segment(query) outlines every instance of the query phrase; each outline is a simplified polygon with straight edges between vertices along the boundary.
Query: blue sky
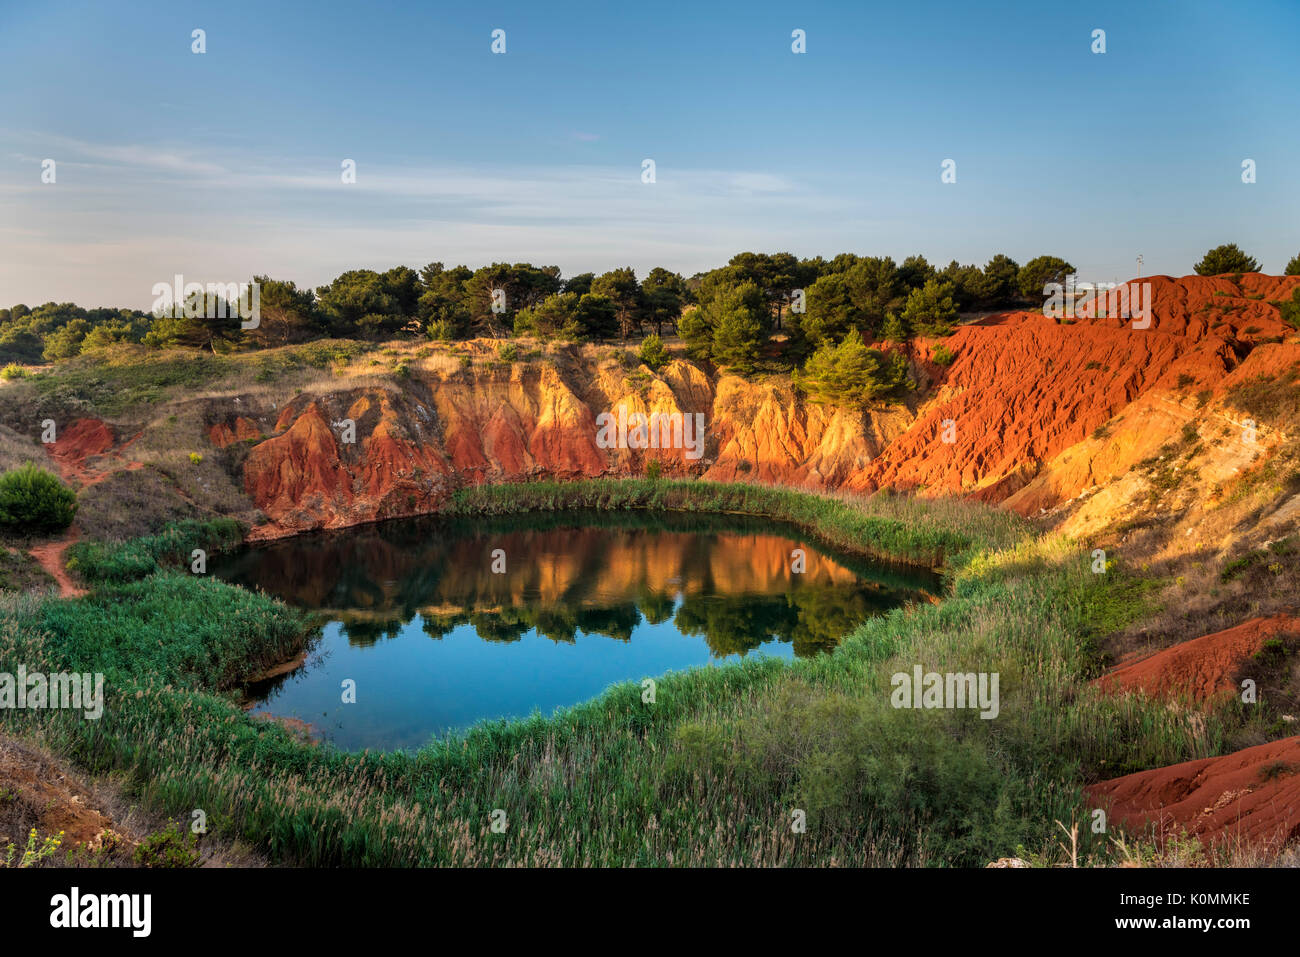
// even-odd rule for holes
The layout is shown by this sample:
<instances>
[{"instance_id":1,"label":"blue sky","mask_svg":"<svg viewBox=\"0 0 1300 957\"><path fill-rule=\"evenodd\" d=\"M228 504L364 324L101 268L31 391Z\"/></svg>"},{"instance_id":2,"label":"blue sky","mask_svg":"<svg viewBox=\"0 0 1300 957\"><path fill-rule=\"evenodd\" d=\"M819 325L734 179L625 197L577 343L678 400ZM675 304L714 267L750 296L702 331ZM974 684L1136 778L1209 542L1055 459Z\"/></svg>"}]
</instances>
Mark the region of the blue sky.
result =
<instances>
[{"instance_id":1,"label":"blue sky","mask_svg":"<svg viewBox=\"0 0 1300 957\"><path fill-rule=\"evenodd\" d=\"M148 307L153 284L179 273L197 281L231 281L262 272L315 287L347 268L510 260L559 265L564 272L664 265L690 275L746 249L830 256L842 251L982 263L996 253L1064 255L1086 280L1128 279L1142 253L1146 272L1182 275L1210 245L1235 240L1275 273L1300 249L1299 2L945 3L414 3L77 2L0 2L0 303L58 301ZM41 184L41 160L57 162L57 183ZM342 160L356 160L357 183L340 183ZM506 54L491 54L491 31L506 30ZM790 52L794 28L806 30L807 54ZM207 53L190 53L194 28L206 30ZM1240 182L1245 157L1257 161L1258 182ZM956 160L957 183L940 183L940 164ZM1089 50L1094 28L1106 30L1106 54ZM640 182L644 158L655 159L657 182Z\"/></svg>"}]
</instances>

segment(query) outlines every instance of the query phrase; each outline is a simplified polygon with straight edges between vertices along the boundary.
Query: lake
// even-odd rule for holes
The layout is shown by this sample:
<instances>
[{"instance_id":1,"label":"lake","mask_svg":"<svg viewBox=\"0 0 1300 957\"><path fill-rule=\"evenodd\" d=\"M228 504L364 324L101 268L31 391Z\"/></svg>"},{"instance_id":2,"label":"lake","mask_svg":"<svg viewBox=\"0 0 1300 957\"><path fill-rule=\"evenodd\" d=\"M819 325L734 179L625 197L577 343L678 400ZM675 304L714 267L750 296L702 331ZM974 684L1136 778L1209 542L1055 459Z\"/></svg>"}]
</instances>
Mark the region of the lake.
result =
<instances>
[{"instance_id":1,"label":"lake","mask_svg":"<svg viewBox=\"0 0 1300 957\"><path fill-rule=\"evenodd\" d=\"M938 593L939 577L927 569L873 563L819 546L790 525L740 516L683 513L569 512L487 519L403 519L249 547L211 563L214 575L319 613L324 624L303 668L248 687L254 712L306 722L321 737L347 750L412 748L483 719L521 717L583 702L615 683L759 654L787 659L828 653L863 620ZM354 682L355 702L344 703L344 681Z\"/></svg>"}]
</instances>

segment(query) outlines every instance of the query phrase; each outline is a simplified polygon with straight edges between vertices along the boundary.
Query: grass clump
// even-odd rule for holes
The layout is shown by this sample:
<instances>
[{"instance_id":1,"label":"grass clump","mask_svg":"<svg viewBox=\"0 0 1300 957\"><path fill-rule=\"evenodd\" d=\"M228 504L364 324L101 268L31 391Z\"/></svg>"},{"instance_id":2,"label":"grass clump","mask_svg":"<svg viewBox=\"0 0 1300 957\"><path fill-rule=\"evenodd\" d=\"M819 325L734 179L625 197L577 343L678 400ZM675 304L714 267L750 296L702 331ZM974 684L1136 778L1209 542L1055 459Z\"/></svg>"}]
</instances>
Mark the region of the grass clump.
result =
<instances>
[{"instance_id":1,"label":"grass clump","mask_svg":"<svg viewBox=\"0 0 1300 957\"><path fill-rule=\"evenodd\" d=\"M90 583L123 582L143 578L168 566L188 565L193 549L201 549L210 555L242 542L243 529L237 521L226 517L207 520L187 519L168 523L161 533L122 542L80 541L69 547L67 568Z\"/></svg>"},{"instance_id":2,"label":"grass clump","mask_svg":"<svg viewBox=\"0 0 1300 957\"><path fill-rule=\"evenodd\" d=\"M952 501L924 503L910 497L880 494L869 497L822 495L744 483L722 483L656 479L600 479L577 482L550 481L521 484L481 485L457 491L444 511L457 515L499 515L523 512L584 509L719 512L779 518L809 532L828 545L863 554L938 567L975 549L1009 544L1026 534L1029 526L1013 514L989 507Z\"/></svg>"}]
</instances>

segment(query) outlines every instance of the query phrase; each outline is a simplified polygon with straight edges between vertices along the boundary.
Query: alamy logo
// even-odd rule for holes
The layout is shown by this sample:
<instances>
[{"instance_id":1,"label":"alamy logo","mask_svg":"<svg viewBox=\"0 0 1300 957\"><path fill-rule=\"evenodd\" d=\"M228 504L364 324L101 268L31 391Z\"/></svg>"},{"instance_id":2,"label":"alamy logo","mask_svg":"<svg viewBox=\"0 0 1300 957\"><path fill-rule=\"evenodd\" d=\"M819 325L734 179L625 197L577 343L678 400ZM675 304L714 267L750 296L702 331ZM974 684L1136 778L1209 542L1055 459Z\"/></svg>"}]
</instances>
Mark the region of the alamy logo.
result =
<instances>
[{"instance_id":1,"label":"alamy logo","mask_svg":"<svg viewBox=\"0 0 1300 957\"><path fill-rule=\"evenodd\" d=\"M684 449L686 459L697 460L703 455L705 436L705 417L703 413L658 412L649 414L635 412L629 415L625 406L619 406L617 417L608 411L596 415L597 434L596 441L598 448L642 449L659 448Z\"/></svg>"},{"instance_id":2,"label":"alamy logo","mask_svg":"<svg viewBox=\"0 0 1300 957\"><path fill-rule=\"evenodd\" d=\"M77 886L73 886L68 894L56 894L51 899L50 927L58 929L97 928L128 928L136 938L148 937L151 932L151 894L82 894Z\"/></svg>"},{"instance_id":3,"label":"alamy logo","mask_svg":"<svg viewBox=\"0 0 1300 957\"><path fill-rule=\"evenodd\" d=\"M98 720L103 714L103 689L104 677L102 673L61 673L49 675L39 672L28 673L24 665L19 665L16 673L0 672L0 709L16 710L52 708L83 711L87 720Z\"/></svg>"},{"instance_id":4,"label":"alamy logo","mask_svg":"<svg viewBox=\"0 0 1300 957\"><path fill-rule=\"evenodd\" d=\"M923 673L923 667L916 664L911 675L903 672L895 673L891 679L891 703L894 708L931 709L979 708L981 719L995 719L1000 712L999 673Z\"/></svg>"},{"instance_id":5,"label":"alamy logo","mask_svg":"<svg viewBox=\"0 0 1300 957\"><path fill-rule=\"evenodd\" d=\"M155 318L234 318L237 314L241 321L241 330L257 329L260 324L260 284L243 282L213 283L185 282L182 274L176 274L172 284L161 282L153 285L151 293L155 298L151 311Z\"/></svg>"},{"instance_id":6,"label":"alamy logo","mask_svg":"<svg viewBox=\"0 0 1300 957\"><path fill-rule=\"evenodd\" d=\"M1151 284L1147 282L1133 282L1121 284L1112 282L1078 282L1072 274L1063 283L1047 282L1042 289L1045 297L1043 312L1046 317L1056 320L1080 317L1132 319L1134 329L1149 329L1151 322Z\"/></svg>"}]
</instances>

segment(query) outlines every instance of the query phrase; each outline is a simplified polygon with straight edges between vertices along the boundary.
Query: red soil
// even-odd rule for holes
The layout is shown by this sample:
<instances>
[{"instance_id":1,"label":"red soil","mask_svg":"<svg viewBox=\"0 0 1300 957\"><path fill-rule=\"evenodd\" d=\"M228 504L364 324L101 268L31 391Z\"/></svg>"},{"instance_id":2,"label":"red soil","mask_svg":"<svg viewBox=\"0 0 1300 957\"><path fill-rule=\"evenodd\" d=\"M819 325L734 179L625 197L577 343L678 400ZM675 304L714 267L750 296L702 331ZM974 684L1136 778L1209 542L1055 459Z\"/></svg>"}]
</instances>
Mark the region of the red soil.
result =
<instances>
[{"instance_id":1,"label":"red soil","mask_svg":"<svg viewBox=\"0 0 1300 957\"><path fill-rule=\"evenodd\" d=\"M962 493L1034 515L1126 473L1182 428L1192 414L1191 396L1207 391L1214 397L1242 377L1276 372L1300 358L1300 346L1261 340L1294 335L1271 302L1289 297L1300 278L1246 274L1235 282L1227 277L1150 277L1152 314L1148 328L1135 329L1131 319L1078 317L1067 325L1031 312L1006 313L961 328L944 343L956 356L947 368L920 361L920 373L937 379L916 413L897 406L864 413L808 403L786 383L711 376L687 361L672 362L660 376L638 382L608 364L474 366L450 374L419 375L431 399L417 399L417 390L360 389L341 394L299 397L279 408L273 435L253 447L245 465L245 488L270 519L258 537L434 510L457 485L550 478L641 474L653 459L666 474L860 491L889 487L933 494ZM708 439L703 457L688 460L680 450L601 449L596 444L595 416L623 405L631 412L703 413ZM243 417L211 427L214 445L258 436L256 423ZM347 417L357 421L357 444L342 446L331 424ZM1120 422L1108 439L1089 438L1116 421ZM954 425L955 443L942 441L948 420ZM1241 343L1260 343L1243 361ZM930 355L929 343L917 342L916 355Z\"/></svg>"},{"instance_id":2,"label":"red soil","mask_svg":"<svg viewBox=\"0 0 1300 957\"><path fill-rule=\"evenodd\" d=\"M1235 691L1235 679L1241 668L1270 638L1280 634L1300 634L1300 620L1287 614L1279 614L1268 618L1255 619L1230 629L1187 641L1140 660L1124 664L1098 679L1095 683L1102 689L1114 692L1143 691L1151 695L1172 696L1186 695L1195 700L1205 700L1216 694Z\"/></svg>"},{"instance_id":3,"label":"red soil","mask_svg":"<svg viewBox=\"0 0 1300 957\"><path fill-rule=\"evenodd\" d=\"M1132 774L1089 786L1087 795L1101 807L1109 807L1111 819L1134 831L1152 826L1162 835L1176 835L1182 828L1208 846L1227 840L1275 850L1300 837L1300 737L1291 737L1225 755Z\"/></svg>"},{"instance_id":4,"label":"red soil","mask_svg":"<svg viewBox=\"0 0 1300 957\"><path fill-rule=\"evenodd\" d=\"M27 828L36 827L42 838L62 833L62 848L66 850L77 844L97 850L107 841L133 843L118 831L111 817L99 810L100 802L83 781L54 759L30 746L10 738L0 738L0 778L11 797L0 810L0 846L12 842L20 848L26 846Z\"/></svg>"},{"instance_id":5,"label":"red soil","mask_svg":"<svg viewBox=\"0 0 1300 957\"><path fill-rule=\"evenodd\" d=\"M85 461L89 457L106 453L113 448L114 435L110 426L98 419L83 418L76 420L56 433L56 441L47 445L46 450L67 482L83 484L86 477Z\"/></svg>"},{"instance_id":6,"label":"red soil","mask_svg":"<svg viewBox=\"0 0 1300 957\"><path fill-rule=\"evenodd\" d=\"M232 423L220 422L209 427L208 436L213 445L219 448L224 448L236 442L252 439L260 439L263 433L260 427L252 420L244 416L237 416Z\"/></svg>"},{"instance_id":7,"label":"red soil","mask_svg":"<svg viewBox=\"0 0 1300 957\"><path fill-rule=\"evenodd\" d=\"M56 434L56 441L44 447L65 482L74 487L83 489L106 479L113 474L113 464L129 471L144 468L143 463L136 461L125 462L119 454L139 438L139 433L115 449L115 435L111 426L99 419L83 418L74 421ZM60 539L30 548L28 553L57 581L62 597L77 597L87 594L86 590L75 584L65 567L65 551L80 537L75 525ZM110 456L107 467L89 468L88 461L99 456Z\"/></svg>"},{"instance_id":8,"label":"red soil","mask_svg":"<svg viewBox=\"0 0 1300 957\"><path fill-rule=\"evenodd\" d=\"M79 534L74 527L61 539L31 548L28 553L57 581L62 596L66 598L83 596L88 592L76 584L66 570L65 554L68 548L78 540Z\"/></svg>"},{"instance_id":9,"label":"red soil","mask_svg":"<svg viewBox=\"0 0 1300 957\"><path fill-rule=\"evenodd\" d=\"M1300 836L1300 737L1294 737L1218 757L1140 772L1090 786L1089 795L1128 828L1141 830L1151 823L1163 834L1176 834L1181 828L1210 845L1226 839L1276 848ZM1238 675L1270 637L1300 633L1300 619L1279 613L1192 640L1119 667L1096 681L1097 686L1112 693L1143 691L1152 695L1185 696L1198 701L1236 692Z\"/></svg>"}]
</instances>

